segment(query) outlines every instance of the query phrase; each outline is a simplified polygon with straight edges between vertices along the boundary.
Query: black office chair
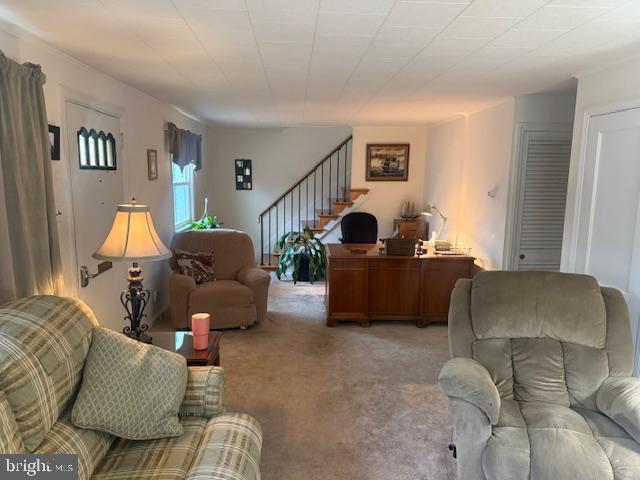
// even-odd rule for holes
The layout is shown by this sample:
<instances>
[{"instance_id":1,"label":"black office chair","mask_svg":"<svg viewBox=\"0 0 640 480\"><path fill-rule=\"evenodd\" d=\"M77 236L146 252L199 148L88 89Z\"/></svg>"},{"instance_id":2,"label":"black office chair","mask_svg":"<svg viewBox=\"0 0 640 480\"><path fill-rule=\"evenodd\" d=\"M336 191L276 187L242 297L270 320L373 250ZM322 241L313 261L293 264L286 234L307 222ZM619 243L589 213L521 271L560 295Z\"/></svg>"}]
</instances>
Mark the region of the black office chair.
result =
<instances>
[{"instance_id":1,"label":"black office chair","mask_svg":"<svg viewBox=\"0 0 640 480\"><path fill-rule=\"evenodd\" d=\"M344 216L341 222L342 238L340 239L342 243L377 243L378 228L376 216L369 213L363 212L353 212Z\"/></svg>"}]
</instances>

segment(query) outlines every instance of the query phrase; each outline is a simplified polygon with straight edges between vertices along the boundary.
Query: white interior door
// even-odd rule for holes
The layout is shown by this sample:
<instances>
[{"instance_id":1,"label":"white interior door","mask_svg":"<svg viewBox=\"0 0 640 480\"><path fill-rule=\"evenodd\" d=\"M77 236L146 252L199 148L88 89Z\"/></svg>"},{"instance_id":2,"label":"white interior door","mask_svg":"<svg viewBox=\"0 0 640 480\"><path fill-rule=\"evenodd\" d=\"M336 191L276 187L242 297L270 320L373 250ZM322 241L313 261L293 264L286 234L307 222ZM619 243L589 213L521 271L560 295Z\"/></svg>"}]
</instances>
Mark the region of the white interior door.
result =
<instances>
[{"instance_id":1,"label":"white interior door","mask_svg":"<svg viewBox=\"0 0 640 480\"><path fill-rule=\"evenodd\" d=\"M640 108L590 117L586 149L584 172L578 221L575 261L575 271L587 273L596 277L601 284L614 287L622 291L629 307L636 352L636 375L638 371L638 359L639 349L638 328L640 321Z\"/></svg>"},{"instance_id":2,"label":"white interior door","mask_svg":"<svg viewBox=\"0 0 640 480\"><path fill-rule=\"evenodd\" d=\"M72 200L75 244L76 273L79 278L79 268L86 265L91 273L96 272L99 261L92 258L92 254L97 250L108 234L114 218L117 205L123 202L123 183L121 149L120 118L72 102L66 101L66 114ZM81 288L78 280L77 296L91 307L100 323L108 327L117 328L121 324L124 310L120 311L119 295L126 285L126 263L113 263L113 269L91 280L86 288ZM86 134L79 134L83 128L92 134L85 142Z\"/></svg>"},{"instance_id":3,"label":"white interior door","mask_svg":"<svg viewBox=\"0 0 640 480\"><path fill-rule=\"evenodd\" d=\"M562 246L572 135L571 132L539 131L525 131L521 140L520 174L518 192L514 256L511 263L518 270L559 270Z\"/></svg>"}]
</instances>

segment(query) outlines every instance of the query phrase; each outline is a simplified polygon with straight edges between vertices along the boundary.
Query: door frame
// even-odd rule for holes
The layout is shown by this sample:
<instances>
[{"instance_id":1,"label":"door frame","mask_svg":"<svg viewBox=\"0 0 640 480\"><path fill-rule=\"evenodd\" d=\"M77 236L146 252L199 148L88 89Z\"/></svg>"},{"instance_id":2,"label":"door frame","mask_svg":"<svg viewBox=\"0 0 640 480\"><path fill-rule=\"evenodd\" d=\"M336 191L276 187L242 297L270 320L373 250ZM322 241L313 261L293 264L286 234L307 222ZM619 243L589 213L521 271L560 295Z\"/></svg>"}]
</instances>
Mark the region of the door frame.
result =
<instances>
[{"instance_id":1,"label":"door frame","mask_svg":"<svg viewBox=\"0 0 640 480\"><path fill-rule=\"evenodd\" d=\"M524 142L526 134L531 133L573 133L573 124L569 122L517 122L514 128L513 144L509 179L505 233L502 268L506 270L515 270L518 264L517 260L518 252L518 225L521 212L519 211L520 199L522 193L521 182L525 160L524 155L525 151Z\"/></svg>"},{"instance_id":2,"label":"door frame","mask_svg":"<svg viewBox=\"0 0 640 480\"><path fill-rule=\"evenodd\" d=\"M578 250L578 233L583 205L580 200L583 195L585 176L586 172L588 135L592 118L631 110L640 109L640 98L636 97L625 100L598 104L584 109L582 120L581 135L578 155L576 164L570 166L567 202L567 208L565 214L565 230L563 238L563 250L561 260L561 271L575 272ZM634 375L640 376L640 322L635 333L636 339L634 347ZM594 183L598 182L596 177Z\"/></svg>"},{"instance_id":3,"label":"door frame","mask_svg":"<svg viewBox=\"0 0 640 480\"><path fill-rule=\"evenodd\" d=\"M123 189L126 196L126 171L124 166L126 162L122 161L126 156L124 143L122 139L125 122L125 108L112 104L72 87L60 84L59 88L60 108L61 146L61 151L65 153L68 161L62 162L64 171L64 203L67 214L63 222L67 237L72 243L73 247L63 254L63 270L66 274L65 278L66 292L68 296L77 297L80 288L79 273L79 266L77 260L75 213L73 200L71 174L71 160L70 147L68 140L67 103L71 103L119 118L120 127L120 144L118 168L122 168Z\"/></svg>"}]
</instances>

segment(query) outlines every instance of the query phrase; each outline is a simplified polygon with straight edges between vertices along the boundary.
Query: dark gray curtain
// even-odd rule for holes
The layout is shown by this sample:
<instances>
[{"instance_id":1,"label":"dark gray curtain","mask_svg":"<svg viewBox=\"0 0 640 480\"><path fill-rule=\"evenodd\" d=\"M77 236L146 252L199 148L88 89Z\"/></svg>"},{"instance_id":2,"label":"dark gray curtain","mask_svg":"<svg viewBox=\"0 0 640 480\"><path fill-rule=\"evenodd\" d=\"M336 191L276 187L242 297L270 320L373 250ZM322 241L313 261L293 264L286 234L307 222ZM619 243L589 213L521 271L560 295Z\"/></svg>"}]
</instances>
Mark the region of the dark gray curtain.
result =
<instances>
[{"instance_id":1,"label":"dark gray curtain","mask_svg":"<svg viewBox=\"0 0 640 480\"><path fill-rule=\"evenodd\" d=\"M43 89L45 77L39 66L28 63L21 65L9 59L0 50L0 304L13 299L36 294L62 294L62 268L55 213L51 167L51 154L48 136L48 126Z\"/></svg>"},{"instance_id":2,"label":"dark gray curtain","mask_svg":"<svg viewBox=\"0 0 640 480\"><path fill-rule=\"evenodd\" d=\"M174 123L168 123L167 130L167 135L168 149L172 156L172 161L182 168L190 163L195 165L194 171L201 170L202 162L201 158L202 156L202 136L185 129L179 129Z\"/></svg>"}]
</instances>

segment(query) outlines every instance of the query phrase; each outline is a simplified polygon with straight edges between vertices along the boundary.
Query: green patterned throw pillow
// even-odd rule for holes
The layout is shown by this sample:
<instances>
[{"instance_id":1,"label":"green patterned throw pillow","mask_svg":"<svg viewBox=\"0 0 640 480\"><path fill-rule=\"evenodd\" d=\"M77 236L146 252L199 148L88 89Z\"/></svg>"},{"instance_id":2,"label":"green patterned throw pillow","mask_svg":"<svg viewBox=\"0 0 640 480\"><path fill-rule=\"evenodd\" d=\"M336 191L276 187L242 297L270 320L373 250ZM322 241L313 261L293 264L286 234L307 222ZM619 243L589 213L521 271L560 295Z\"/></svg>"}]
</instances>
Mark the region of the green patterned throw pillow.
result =
<instances>
[{"instance_id":1,"label":"green patterned throw pillow","mask_svg":"<svg viewBox=\"0 0 640 480\"><path fill-rule=\"evenodd\" d=\"M188 373L185 359L177 354L135 341L119 333L103 328L96 328L84 367L81 387L72 410L72 422L78 427L108 432L116 436L134 440L138 440L177 436L184 432L177 415L185 393Z\"/></svg>"}]
</instances>

